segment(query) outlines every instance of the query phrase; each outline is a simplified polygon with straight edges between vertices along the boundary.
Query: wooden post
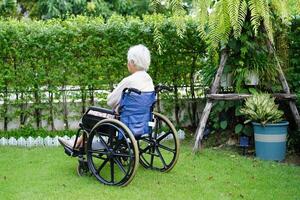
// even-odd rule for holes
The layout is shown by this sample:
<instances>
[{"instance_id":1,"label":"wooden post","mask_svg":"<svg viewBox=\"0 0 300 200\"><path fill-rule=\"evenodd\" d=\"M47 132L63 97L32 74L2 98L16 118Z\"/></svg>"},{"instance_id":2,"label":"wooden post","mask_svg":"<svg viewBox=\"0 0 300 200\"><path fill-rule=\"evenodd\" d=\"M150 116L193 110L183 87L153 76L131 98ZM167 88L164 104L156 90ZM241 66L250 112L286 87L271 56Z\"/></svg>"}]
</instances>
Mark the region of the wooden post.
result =
<instances>
[{"instance_id":1,"label":"wooden post","mask_svg":"<svg viewBox=\"0 0 300 200\"><path fill-rule=\"evenodd\" d=\"M207 100L207 102L202 114L201 118L196 131L195 138L195 142L193 150L195 152L201 149L201 141L203 137L204 130L209 116L211 109L213 105L213 101L209 100ZM210 92L211 94L215 94L217 93L219 89L220 81L224 68L225 65L228 57L228 53L226 49L223 49L221 53L221 57L219 67L215 76Z\"/></svg>"},{"instance_id":2,"label":"wooden post","mask_svg":"<svg viewBox=\"0 0 300 200\"><path fill-rule=\"evenodd\" d=\"M298 129L300 129L300 118L299 113L297 109L296 105L294 101L289 101L289 103L290 109L292 113L296 124ZM283 89L285 93L290 94L290 90L287 82L281 67L278 61L277 62L278 64L279 78L281 82Z\"/></svg>"},{"instance_id":3,"label":"wooden post","mask_svg":"<svg viewBox=\"0 0 300 200\"><path fill-rule=\"evenodd\" d=\"M218 70L217 71L215 78L210 91L211 94L216 94L218 92L220 84L220 80L223 73L224 67L226 63L228 56L228 54L227 49L223 49L221 53L221 58Z\"/></svg>"},{"instance_id":4,"label":"wooden post","mask_svg":"<svg viewBox=\"0 0 300 200\"><path fill-rule=\"evenodd\" d=\"M208 99L213 100L242 100L244 99L253 96L250 94L241 94L232 93L228 94L208 94L207 97ZM294 100L298 97L294 94L279 93L275 93L271 95L277 99L282 100Z\"/></svg>"},{"instance_id":5,"label":"wooden post","mask_svg":"<svg viewBox=\"0 0 300 200\"><path fill-rule=\"evenodd\" d=\"M200 121L196 130L196 134L195 143L193 148L193 152L196 152L201 149L201 141L203 137L204 130L209 116L213 103L212 101L208 100L201 116Z\"/></svg>"},{"instance_id":6,"label":"wooden post","mask_svg":"<svg viewBox=\"0 0 300 200\"><path fill-rule=\"evenodd\" d=\"M287 81L285 77L279 61L277 58L275 51L271 43L270 42L268 43L269 47L274 55L275 58L277 63L278 71L279 75L279 79L282 85L283 90L286 94L290 94L290 89L288 85ZM299 131L300 128L300 118L299 113L297 109L296 105L294 101L289 101L289 103L290 109L293 115L295 122Z\"/></svg>"}]
</instances>

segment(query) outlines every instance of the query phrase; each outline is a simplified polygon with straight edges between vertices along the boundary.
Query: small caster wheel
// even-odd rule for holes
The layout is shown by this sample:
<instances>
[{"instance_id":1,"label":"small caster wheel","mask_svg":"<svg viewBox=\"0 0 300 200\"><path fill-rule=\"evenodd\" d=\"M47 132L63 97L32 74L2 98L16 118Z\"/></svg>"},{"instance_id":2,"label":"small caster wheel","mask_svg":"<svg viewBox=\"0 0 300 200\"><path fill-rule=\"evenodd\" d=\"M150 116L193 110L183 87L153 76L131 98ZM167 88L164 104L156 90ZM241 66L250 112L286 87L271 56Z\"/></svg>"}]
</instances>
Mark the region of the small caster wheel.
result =
<instances>
[{"instance_id":1,"label":"small caster wheel","mask_svg":"<svg viewBox=\"0 0 300 200\"><path fill-rule=\"evenodd\" d=\"M86 161L79 161L77 168L77 172L78 176L84 176L88 175L89 171L88 165Z\"/></svg>"}]
</instances>

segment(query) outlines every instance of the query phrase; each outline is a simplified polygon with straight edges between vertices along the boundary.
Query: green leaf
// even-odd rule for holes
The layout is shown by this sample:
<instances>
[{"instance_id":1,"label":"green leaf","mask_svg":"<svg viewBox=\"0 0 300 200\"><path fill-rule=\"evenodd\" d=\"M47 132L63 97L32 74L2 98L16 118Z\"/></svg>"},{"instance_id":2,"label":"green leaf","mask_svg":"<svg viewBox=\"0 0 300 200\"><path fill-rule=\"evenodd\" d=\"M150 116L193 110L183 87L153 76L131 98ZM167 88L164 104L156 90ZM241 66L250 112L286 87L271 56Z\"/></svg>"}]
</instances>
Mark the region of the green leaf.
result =
<instances>
[{"instance_id":1,"label":"green leaf","mask_svg":"<svg viewBox=\"0 0 300 200\"><path fill-rule=\"evenodd\" d=\"M239 116L244 115L240 112L241 106L237 106L235 109L235 116Z\"/></svg>"},{"instance_id":2,"label":"green leaf","mask_svg":"<svg viewBox=\"0 0 300 200\"><path fill-rule=\"evenodd\" d=\"M242 131L244 134L250 136L252 134L253 130L251 125L245 125Z\"/></svg>"},{"instance_id":3,"label":"green leaf","mask_svg":"<svg viewBox=\"0 0 300 200\"><path fill-rule=\"evenodd\" d=\"M214 123L213 126L214 129L219 129L219 124L218 123Z\"/></svg>"},{"instance_id":4,"label":"green leaf","mask_svg":"<svg viewBox=\"0 0 300 200\"><path fill-rule=\"evenodd\" d=\"M225 121L221 121L220 126L224 131L227 127L227 123L228 124L227 120L223 120Z\"/></svg>"},{"instance_id":5,"label":"green leaf","mask_svg":"<svg viewBox=\"0 0 300 200\"><path fill-rule=\"evenodd\" d=\"M252 94L258 94L258 91L254 88L249 88L249 92Z\"/></svg>"},{"instance_id":6,"label":"green leaf","mask_svg":"<svg viewBox=\"0 0 300 200\"><path fill-rule=\"evenodd\" d=\"M237 124L235 127L235 133L238 134L241 132L244 126L241 124Z\"/></svg>"}]
</instances>

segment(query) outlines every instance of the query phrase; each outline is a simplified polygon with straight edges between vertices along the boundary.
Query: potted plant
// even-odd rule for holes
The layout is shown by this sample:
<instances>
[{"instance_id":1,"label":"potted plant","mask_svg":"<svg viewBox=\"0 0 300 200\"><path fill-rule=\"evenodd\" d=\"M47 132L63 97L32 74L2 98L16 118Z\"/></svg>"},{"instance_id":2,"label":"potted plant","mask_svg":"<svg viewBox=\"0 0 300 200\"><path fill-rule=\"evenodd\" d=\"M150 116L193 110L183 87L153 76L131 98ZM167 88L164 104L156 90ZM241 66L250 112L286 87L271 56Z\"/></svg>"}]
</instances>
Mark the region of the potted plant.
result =
<instances>
[{"instance_id":1,"label":"potted plant","mask_svg":"<svg viewBox=\"0 0 300 200\"><path fill-rule=\"evenodd\" d=\"M266 160L276 160L280 161L285 158L287 130L289 122L283 120L283 112L278 109L278 105L275 104L275 99L268 94L262 93L257 93L252 96L246 99L244 107L241 108L240 112L245 115L247 119L244 123L252 122L253 127L254 131L255 147L256 155L259 158Z\"/></svg>"}]
</instances>

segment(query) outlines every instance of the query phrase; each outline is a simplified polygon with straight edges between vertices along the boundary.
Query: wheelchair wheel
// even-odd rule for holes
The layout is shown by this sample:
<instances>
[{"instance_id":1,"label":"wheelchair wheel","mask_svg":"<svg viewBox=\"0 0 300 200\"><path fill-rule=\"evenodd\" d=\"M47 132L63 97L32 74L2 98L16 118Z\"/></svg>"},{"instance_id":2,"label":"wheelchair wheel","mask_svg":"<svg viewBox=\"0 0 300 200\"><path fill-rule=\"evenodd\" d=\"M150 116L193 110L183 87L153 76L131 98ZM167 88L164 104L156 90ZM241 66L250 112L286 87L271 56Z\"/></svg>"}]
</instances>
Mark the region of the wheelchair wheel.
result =
<instances>
[{"instance_id":1,"label":"wheelchair wheel","mask_svg":"<svg viewBox=\"0 0 300 200\"><path fill-rule=\"evenodd\" d=\"M167 172L171 170L175 165L177 161L179 154L179 140L177 135L177 131L169 119L159 113L153 112L155 125L152 130L152 133L146 136L143 136L138 140L140 157L140 162L143 167L150 169L158 170L162 172Z\"/></svg>"},{"instance_id":2,"label":"wheelchair wheel","mask_svg":"<svg viewBox=\"0 0 300 200\"><path fill-rule=\"evenodd\" d=\"M132 133L125 124L119 121L114 119L104 119L97 123L93 128L89 136L87 147L87 160L89 168L93 175L102 183L108 185L112 185L125 186L131 182L136 172L139 163L138 148L137 143Z\"/></svg>"}]
</instances>

